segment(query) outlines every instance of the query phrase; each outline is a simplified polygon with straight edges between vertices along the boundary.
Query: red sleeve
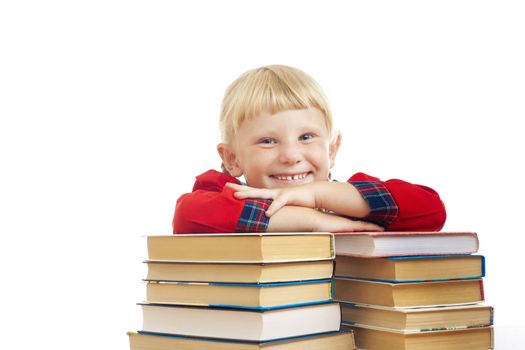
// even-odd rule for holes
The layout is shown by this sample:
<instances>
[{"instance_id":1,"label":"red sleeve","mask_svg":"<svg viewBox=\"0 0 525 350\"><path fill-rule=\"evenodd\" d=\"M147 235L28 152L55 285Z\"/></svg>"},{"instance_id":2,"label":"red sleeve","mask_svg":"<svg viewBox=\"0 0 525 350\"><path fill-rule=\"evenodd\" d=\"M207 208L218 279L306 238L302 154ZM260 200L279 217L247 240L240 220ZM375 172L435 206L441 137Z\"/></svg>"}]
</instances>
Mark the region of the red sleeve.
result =
<instances>
[{"instance_id":1,"label":"red sleeve","mask_svg":"<svg viewBox=\"0 0 525 350\"><path fill-rule=\"evenodd\" d=\"M214 233L235 232L238 219L243 208L243 203L237 199L233 197L233 190L223 187L227 182L240 183L237 179L229 175L212 170L210 170L196 177L196 181L193 188L192 192L184 194L177 200L174 217L172 222L174 234L192 233Z\"/></svg>"},{"instance_id":2,"label":"red sleeve","mask_svg":"<svg viewBox=\"0 0 525 350\"><path fill-rule=\"evenodd\" d=\"M255 199L238 199L233 196L234 190L224 186L229 182L240 184L237 179L229 175L212 170L198 176L192 191L181 196L177 201L172 225L174 234L193 233L222 233L245 232L265 232L269 223L269 218L264 214L271 203L271 200Z\"/></svg>"},{"instance_id":3,"label":"red sleeve","mask_svg":"<svg viewBox=\"0 0 525 350\"><path fill-rule=\"evenodd\" d=\"M390 194L397 205L397 216L384 228L390 231L438 231L444 226L446 219L446 212L445 207L437 192L431 188L426 186L414 184L397 179L393 179L385 181L381 181L377 178L363 173L357 173L350 178L348 182L369 182L376 183L383 186ZM371 207L372 212L375 209Z\"/></svg>"}]
</instances>

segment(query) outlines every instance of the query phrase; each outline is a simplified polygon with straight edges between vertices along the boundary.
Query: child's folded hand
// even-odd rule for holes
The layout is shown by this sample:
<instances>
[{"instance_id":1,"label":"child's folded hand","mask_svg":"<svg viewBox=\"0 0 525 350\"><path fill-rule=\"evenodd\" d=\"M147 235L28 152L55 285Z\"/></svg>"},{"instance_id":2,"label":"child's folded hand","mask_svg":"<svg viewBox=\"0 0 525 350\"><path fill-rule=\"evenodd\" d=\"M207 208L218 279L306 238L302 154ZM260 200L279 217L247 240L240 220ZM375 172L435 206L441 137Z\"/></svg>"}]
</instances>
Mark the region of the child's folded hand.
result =
<instances>
[{"instance_id":1,"label":"child's folded hand","mask_svg":"<svg viewBox=\"0 0 525 350\"><path fill-rule=\"evenodd\" d=\"M256 188L248 186L231 183L225 185L235 190L234 196L239 199L253 198L264 199L271 199L272 203L271 204L266 212L266 216L270 217L285 205L291 205L312 208L316 208L316 201L312 183L301 185L282 188Z\"/></svg>"}]
</instances>

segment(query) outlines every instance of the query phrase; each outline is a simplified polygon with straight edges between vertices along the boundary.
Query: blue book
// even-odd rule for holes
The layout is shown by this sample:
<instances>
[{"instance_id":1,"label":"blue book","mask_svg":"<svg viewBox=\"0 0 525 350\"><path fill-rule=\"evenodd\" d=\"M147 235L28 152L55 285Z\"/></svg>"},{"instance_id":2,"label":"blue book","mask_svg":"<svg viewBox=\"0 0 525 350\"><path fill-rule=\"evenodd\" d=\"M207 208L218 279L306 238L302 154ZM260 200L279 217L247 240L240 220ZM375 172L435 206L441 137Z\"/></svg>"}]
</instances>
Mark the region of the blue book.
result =
<instances>
[{"instance_id":1,"label":"blue book","mask_svg":"<svg viewBox=\"0 0 525 350\"><path fill-rule=\"evenodd\" d=\"M478 279L485 276L485 258L481 255L446 255L390 257L380 258L370 258L343 256L336 256L335 277L342 277L367 280L400 283L431 281L438 281L462 279Z\"/></svg>"},{"instance_id":2,"label":"blue book","mask_svg":"<svg viewBox=\"0 0 525 350\"><path fill-rule=\"evenodd\" d=\"M259 342L214 338L194 337L145 332L128 332L131 350L144 350L148 349L163 350L171 350L175 349L184 350L195 349L218 350L252 350L265 349L270 350L274 349L285 350L309 349L310 350L351 350L355 349L355 344L352 330L342 330L335 332L329 332Z\"/></svg>"},{"instance_id":3,"label":"blue book","mask_svg":"<svg viewBox=\"0 0 525 350\"><path fill-rule=\"evenodd\" d=\"M223 307L258 310L267 310L329 302L333 300L333 281L329 279L272 283L223 283L215 282L211 283L151 281L147 282L147 302L151 303L166 304Z\"/></svg>"}]
</instances>

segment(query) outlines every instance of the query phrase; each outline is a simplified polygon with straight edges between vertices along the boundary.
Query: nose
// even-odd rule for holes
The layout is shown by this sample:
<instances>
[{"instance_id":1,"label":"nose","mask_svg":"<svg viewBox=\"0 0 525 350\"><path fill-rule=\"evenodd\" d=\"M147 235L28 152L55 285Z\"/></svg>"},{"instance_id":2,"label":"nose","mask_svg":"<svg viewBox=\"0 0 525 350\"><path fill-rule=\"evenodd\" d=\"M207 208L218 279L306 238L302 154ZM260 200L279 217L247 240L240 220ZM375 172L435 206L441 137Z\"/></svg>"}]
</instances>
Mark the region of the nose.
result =
<instances>
[{"instance_id":1,"label":"nose","mask_svg":"<svg viewBox=\"0 0 525 350\"><path fill-rule=\"evenodd\" d=\"M299 163L303 158L303 156L300 148L299 145L289 144L287 145L281 145L280 153L279 157L279 161L284 164L289 164L291 165Z\"/></svg>"}]
</instances>

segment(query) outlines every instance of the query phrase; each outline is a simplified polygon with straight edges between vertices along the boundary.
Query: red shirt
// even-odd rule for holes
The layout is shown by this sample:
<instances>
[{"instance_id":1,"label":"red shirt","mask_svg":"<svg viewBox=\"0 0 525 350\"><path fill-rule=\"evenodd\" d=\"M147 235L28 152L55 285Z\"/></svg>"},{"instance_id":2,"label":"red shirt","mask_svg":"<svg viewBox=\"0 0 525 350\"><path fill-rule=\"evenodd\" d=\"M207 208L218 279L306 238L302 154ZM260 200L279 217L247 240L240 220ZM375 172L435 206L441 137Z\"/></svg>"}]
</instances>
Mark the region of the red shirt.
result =
<instances>
[{"instance_id":1,"label":"red shirt","mask_svg":"<svg viewBox=\"0 0 525 350\"><path fill-rule=\"evenodd\" d=\"M269 219L264 214L272 200L246 199L242 200L234 198L232 189L224 187L227 182L240 183L237 179L227 174L210 170L197 177L191 193L183 194L177 201L173 223L173 234L188 233L207 233L262 232L266 231ZM346 181L357 188L370 207L370 213L367 217L358 219L376 223L391 231L439 231L444 225L446 218L446 213L444 205L437 192L428 187L409 183L398 179L383 181L363 173L356 173Z\"/></svg>"}]
</instances>

